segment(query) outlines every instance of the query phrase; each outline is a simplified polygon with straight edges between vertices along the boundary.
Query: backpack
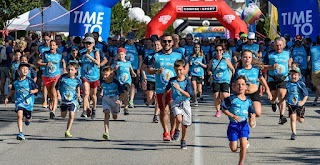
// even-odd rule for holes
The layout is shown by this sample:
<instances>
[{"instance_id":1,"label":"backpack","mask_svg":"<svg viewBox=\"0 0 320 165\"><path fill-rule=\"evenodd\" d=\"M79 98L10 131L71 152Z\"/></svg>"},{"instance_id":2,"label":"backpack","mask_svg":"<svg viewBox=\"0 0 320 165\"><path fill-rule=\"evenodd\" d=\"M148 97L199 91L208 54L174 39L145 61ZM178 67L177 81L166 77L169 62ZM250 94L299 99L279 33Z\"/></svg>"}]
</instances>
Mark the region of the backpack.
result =
<instances>
[{"instance_id":1,"label":"backpack","mask_svg":"<svg viewBox=\"0 0 320 165\"><path fill-rule=\"evenodd\" d=\"M4 62L2 61L7 61L7 57L6 48L5 46L1 46L0 49L1 49L0 54L0 63Z\"/></svg>"}]
</instances>

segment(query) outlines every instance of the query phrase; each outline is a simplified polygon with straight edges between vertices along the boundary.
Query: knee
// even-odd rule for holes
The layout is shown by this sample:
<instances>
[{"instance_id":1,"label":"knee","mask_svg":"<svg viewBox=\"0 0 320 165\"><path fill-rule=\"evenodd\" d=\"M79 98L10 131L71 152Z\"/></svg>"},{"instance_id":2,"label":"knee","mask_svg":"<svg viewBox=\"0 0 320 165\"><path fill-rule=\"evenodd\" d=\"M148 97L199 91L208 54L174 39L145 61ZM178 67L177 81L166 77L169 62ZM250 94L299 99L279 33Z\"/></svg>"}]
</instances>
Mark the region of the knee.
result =
<instances>
[{"instance_id":1,"label":"knee","mask_svg":"<svg viewBox=\"0 0 320 165\"><path fill-rule=\"evenodd\" d=\"M236 152L237 150L237 145L236 147L232 146L234 147L230 147L230 148L232 152Z\"/></svg>"},{"instance_id":2,"label":"knee","mask_svg":"<svg viewBox=\"0 0 320 165\"><path fill-rule=\"evenodd\" d=\"M304 119L302 118L298 118L298 122L301 123L305 122L304 121Z\"/></svg>"}]
</instances>

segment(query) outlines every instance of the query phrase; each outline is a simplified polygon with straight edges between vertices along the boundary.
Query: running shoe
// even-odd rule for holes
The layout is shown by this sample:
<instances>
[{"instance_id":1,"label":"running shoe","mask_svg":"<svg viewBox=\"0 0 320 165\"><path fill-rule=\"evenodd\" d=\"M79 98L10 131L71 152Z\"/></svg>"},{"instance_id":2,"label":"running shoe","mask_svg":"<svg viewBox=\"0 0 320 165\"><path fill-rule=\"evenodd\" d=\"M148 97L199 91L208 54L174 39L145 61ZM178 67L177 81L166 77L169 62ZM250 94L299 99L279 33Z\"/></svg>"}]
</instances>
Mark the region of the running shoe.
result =
<instances>
[{"instance_id":1,"label":"running shoe","mask_svg":"<svg viewBox=\"0 0 320 165\"><path fill-rule=\"evenodd\" d=\"M313 106L317 106L317 100L314 100L312 104Z\"/></svg>"},{"instance_id":2,"label":"running shoe","mask_svg":"<svg viewBox=\"0 0 320 165\"><path fill-rule=\"evenodd\" d=\"M55 116L55 112L51 110L50 113L50 119L53 119Z\"/></svg>"},{"instance_id":3,"label":"running shoe","mask_svg":"<svg viewBox=\"0 0 320 165\"><path fill-rule=\"evenodd\" d=\"M91 119L94 120L96 119L96 110L92 110L92 112Z\"/></svg>"},{"instance_id":4,"label":"running shoe","mask_svg":"<svg viewBox=\"0 0 320 165\"><path fill-rule=\"evenodd\" d=\"M187 145L185 140L181 140L181 149L187 149Z\"/></svg>"},{"instance_id":5,"label":"running shoe","mask_svg":"<svg viewBox=\"0 0 320 165\"><path fill-rule=\"evenodd\" d=\"M109 133L104 133L103 136L104 139L107 140L109 139Z\"/></svg>"},{"instance_id":6,"label":"running shoe","mask_svg":"<svg viewBox=\"0 0 320 165\"><path fill-rule=\"evenodd\" d=\"M25 121L25 125L28 126L31 124L31 121Z\"/></svg>"},{"instance_id":7,"label":"running shoe","mask_svg":"<svg viewBox=\"0 0 320 165\"><path fill-rule=\"evenodd\" d=\"M277 105L276 104L272 104L272 108L273 112L276 112L277 108Z\"/></svg>"},{"instance_id":8,"label":"running shoe","mask_svg":"<svg viewBox=\"0 0 320 165\"><path fill-rule=\"evenodd\" d=\"M173 135L173 140L178 141L179 140L179 136L180 132L179 130L175 129L175 131Z\"/></svg>"},{"instance_id":9,"label":"running shoe","mask_svg":"<svg viewBox=\"0 0 320 165\"><path fill-rule=\"evenodd\" d=\"M134 108L134 104L133 101L130 100L129 103L129 108Z\"/></svg>"},{"instance_id":10,"label":"running shoe","mask_svg":"<svg viewBox=\"0 0 320 165\"><path fill-rule=\"evenodd\" d=\"M280 118L278 124L281 124L282 125L287 122L287 120L284 116L283 118Z\"/></svg>"},{"instance_id":11,"label":"running shoe","mask_svg":"<svg viewBox=\"0 0 320 165\"><path fill-rule=\"evenodd\" d=\"M296 140L296 136L298 136L294 133L292 133L291 138L291 140Z\"/></svg>"},{"instance_id":12,"label":"running shoe","mask_svg":"<svg viewBox=\"0 0 320 165\"><path fill-rule=\"evenodd\" d=\"M129 111L128 108L124 108L124 115L129 115Z\"/></svg>"},{"instance_id":13,"label":"running shoe","mask_svg":"<svg viewBox=\"0 0 320 165\"><path fill-rule=\"evenodd\" d=\"M24 134L21 132L17 135L17 140L25 140Z\"/></svg>"},{"instance_id":14,"label":"running shoe","mask_svg":"<svg viewBox=\"0 0 320 165\"><path fill-rule=\"evenodd\" d=\"M150 102L146 101L144 102L147 107L149 107L149 103Z\"/></svg>"},{"instance_id":15,"label":"running shoe","mask_svg":"<svg viewBox=\"0 0 320 165\"><path fill-rule=\"evenodd\" d=\"M240 165L244 165L241 163L237 164Z\"/></svg>"},{"instance_id":16,"label":"running shoe","mask_svg":"<svg viewBox=\"0 0 320 165\"><path fill-rule=\"evenodd\" d=\"M86 115L87 113L87 117L90 117L91 116L91 112L90 108L87 108Z\"/></svg>"},{"instance_id":17,"label":"running shoe","mask_svg":"<svg viewBox=\"0 0 320 165\"><path fill-rule=\"evenodd\" d=\"M86 111L83 111L80 117L88 118L87 117Z\"/></svg>"},{"instance_id":18,"label":"running shoe","mask_svg":"<svg viewBox=\"0 0 320 165\"><path fill-rule=\"evenodd\" d=\"M42 105L43 108L48 108L48 106L46 102L45 101Z\"/></svg>"},{"instance_id":19,"label":"running shoe","mask_svg":"<svg viewBox=\"0 0 320 165\"><path fill-rule=\"evenodd\" d=\"M65 137L67 138L71 138L72 136L70 132L68 131L65 132Z\"/></svg>"},{"instance_id":20,"label":"running shoe","mask_svg":"<svg viewBox=\"0 0 320 165\"><path fill-rule=\"evenodd\" d=\"M170 138L169 132L165 132L164 134L163 132L163 141L171 141Z\"/></svg>"},{"instance_id":21,"label":"running shoe","mask_svg":"<svg viewBox=\"0 0 320 165\"><path fill-rule=\"evenodd\" d=\"M246 148L249 148L250 146L250 144L248 140L247 143Z\"/></svg>"},{"instance_id":22,"label":"running shoe","mask_svg":"<svg viewBox=\"0 0 320 165\"><path fill-rule=\"evenodd\" d=\"M202 101L204 100L202 93L200 93L200 97L199 95L200 101Z\"/></svg>"},{"instance_id":23,"label":"running shoe","mask_svg":"<svg viewBox=\"0 0 320 165\"><path fill-rule=\"evenodd\" d=\"M198 107L198 101L195 101L194 104L195 107Z\"/></svg>"},{"instance_id":24,"label":"running shoe","mask_svg":"<svg viewBox=\"0 0 320 165\"><path fill-rule=\"evenodd\" d=\"M220 117L221 115L221 111L217 111L215 115L215 117Z\"/></svg>"},{"instance_id":25,"label":"running shoe","mask_svg":"<svg viewBox=\"0 0 320 165\"><path fill-rule=\"evenodd\" d=\"M154 115L153 122L154 123L158 123L158 120L156 115Z\"/></svg>"},{"instance_id":26,"label":"running shoe","mask_svg":"<svg viewBox=\"0 0 320 165\"><path fill-rule=\"evenodd\" d=\"M170 131L170 136L171 140L174 140L174 136L173 136L175 132L176 131Z\"/></svg>"}]
</instances>

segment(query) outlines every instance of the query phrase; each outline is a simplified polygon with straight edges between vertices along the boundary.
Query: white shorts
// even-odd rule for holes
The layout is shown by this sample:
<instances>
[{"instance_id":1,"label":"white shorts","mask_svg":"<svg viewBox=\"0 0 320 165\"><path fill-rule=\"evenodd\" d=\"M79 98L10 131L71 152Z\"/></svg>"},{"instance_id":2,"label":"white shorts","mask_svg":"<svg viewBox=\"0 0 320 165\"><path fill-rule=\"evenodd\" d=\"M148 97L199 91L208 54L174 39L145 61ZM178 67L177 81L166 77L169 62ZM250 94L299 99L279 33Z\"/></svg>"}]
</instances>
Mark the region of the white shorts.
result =
<instances>
[{"instance_id":1,"label":"white shorts","mask_svg":"<svg viewBox=\"0 0 320 165\"><path fill-rule=\"evenodd\" d=\"M103 111L106 110L107 110L111 111L112 115L116 115L120 113L120 105L115 102L119 99L118 98L117 96L103 96L102 101Z\"/></svg>"},{"instance_id":2,"label":"white shorts","mask_svg":"<svg viewBox=\"0 0 320 165\"><path fill-rule=\"evenodd\" d=\"M177 101L173 100L171 104L171 107L175 117L178 115L182 115L182 124L186 126L190 126L192 122L192 118L190 102L189 100L185 101Z\"/></svg>"}]
</instances>

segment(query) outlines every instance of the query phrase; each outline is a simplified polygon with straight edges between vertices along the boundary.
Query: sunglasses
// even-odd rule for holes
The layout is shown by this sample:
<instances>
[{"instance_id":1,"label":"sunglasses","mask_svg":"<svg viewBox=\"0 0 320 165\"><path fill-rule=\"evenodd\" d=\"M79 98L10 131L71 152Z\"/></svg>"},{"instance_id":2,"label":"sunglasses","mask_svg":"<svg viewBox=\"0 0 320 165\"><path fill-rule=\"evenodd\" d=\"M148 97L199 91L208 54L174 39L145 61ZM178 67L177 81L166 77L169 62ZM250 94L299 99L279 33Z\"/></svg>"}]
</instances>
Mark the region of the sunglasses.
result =
<instances>
[{"instance_id":1,"label":"sunglasses","mask_svg":"<svg viewBox=\"0 0 320 165\"><path fill-rule=\"evenodd\" d=\"M173 41L171 40L164 40L161 42L166 43L171 43Z\"/></svg>"}]
</instances>

